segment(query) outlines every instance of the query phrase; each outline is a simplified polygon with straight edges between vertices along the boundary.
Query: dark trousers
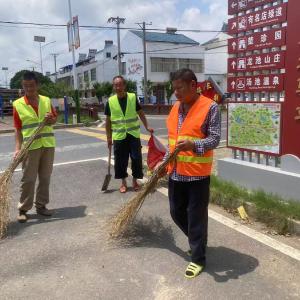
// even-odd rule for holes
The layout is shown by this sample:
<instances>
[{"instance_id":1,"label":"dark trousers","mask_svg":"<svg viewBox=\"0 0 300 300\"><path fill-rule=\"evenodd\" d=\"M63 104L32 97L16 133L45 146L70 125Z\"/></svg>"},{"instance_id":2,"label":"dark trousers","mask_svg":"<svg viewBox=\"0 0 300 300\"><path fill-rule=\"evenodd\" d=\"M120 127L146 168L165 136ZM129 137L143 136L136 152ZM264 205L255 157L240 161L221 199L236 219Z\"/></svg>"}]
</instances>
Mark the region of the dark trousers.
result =
<instances>
[{"instance_id":1,"label":"dark trousers","mask_svg":"<svg viewBox=\"0 0 300 300\"><path fill-rule=\"evenodd\" d=\"M205 265L205 257L207 242L208 218L209 188L210 182L209 176L207 179L188 182L182 182L169 179L169 197L171 217L179 228L183 231L188 238L189 243L192 253L192 262L202 265Z\"/></svg>"},{"instance_id":2,"label":"dark trousers","mask_svg":"<svg viewBox=\"0 0 300 300\"><path fill-rule=\"evenodd\" d=\"M129 134L128 133L124 140L116 140L113 142L114 148L114 155L115 163L114 167L115 171L115 179L122 179L128 177L127 169L128 165L129 155L131 159L132 176L139 179L143 178L143 167L142 163L141 142L139 138L136 138Z\"/></svg>"}]
</instances>

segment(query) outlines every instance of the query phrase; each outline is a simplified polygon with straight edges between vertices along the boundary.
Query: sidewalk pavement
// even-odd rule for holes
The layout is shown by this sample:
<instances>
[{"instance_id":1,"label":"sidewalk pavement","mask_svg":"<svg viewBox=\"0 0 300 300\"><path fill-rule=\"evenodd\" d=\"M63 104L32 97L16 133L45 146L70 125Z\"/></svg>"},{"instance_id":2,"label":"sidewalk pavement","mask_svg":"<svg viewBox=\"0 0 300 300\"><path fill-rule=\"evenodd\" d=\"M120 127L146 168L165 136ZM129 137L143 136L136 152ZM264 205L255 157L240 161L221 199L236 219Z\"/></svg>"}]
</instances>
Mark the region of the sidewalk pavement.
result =
<instances>
[{"instance_id":1,"label":"sidewalk pavement","mask_svg":"<svg viewBox=\"0 0 300 300\"><path fill-rule=\"evenodd\" d=\"M6 116L2 119L1 117L0 120L0 131L7 130L14 130L13 123L13 117L11 116Z\"/></svg>"}]
</instances>

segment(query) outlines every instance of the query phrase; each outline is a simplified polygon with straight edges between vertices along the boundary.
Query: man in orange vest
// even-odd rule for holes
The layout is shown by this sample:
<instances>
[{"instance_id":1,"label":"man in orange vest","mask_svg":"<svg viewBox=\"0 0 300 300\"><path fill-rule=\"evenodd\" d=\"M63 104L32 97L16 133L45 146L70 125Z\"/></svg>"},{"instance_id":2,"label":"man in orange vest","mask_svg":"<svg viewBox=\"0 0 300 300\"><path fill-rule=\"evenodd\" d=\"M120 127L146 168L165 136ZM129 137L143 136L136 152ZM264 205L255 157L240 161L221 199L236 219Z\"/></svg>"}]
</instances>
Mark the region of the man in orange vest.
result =
<instances>
[{"instance_id":1,"label":"man in orange vest","mask_svg":"<svg viewBox=\"0 0 300 300\"><path fill-rule=\"evenodd\" d=\"M205 257L207 242L208 210L210 177L212 167L213 155L213 149L216 148L220 140L220 115L217 104L212 100L197 93L197 79L194 73L189 69L181 69L172 74L172 83L177 101L172 108L167 120L167 124L169 140L169 152L173 152L176 148L180 150L176 158L175 162L169 165L166 171L169 175L169 197L171 217L177 225L185 234L188 238L190 249L187 253L191 256L191 262L188 266L185 272L185 277L189 278L193 278L200 274L205 266Z\"/></svg>"}]
</instances>

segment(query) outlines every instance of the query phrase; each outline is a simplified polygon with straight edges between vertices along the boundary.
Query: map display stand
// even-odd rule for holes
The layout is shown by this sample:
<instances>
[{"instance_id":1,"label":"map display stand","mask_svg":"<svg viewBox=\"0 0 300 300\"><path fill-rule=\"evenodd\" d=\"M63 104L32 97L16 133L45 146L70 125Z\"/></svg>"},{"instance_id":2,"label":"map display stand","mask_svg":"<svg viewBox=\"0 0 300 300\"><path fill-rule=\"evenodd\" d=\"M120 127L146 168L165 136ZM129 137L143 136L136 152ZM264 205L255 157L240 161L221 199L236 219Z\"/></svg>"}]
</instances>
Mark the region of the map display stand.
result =
<instances>
[{"instance_id":1,"label":"map display stand","mask_svg":"<svg viewBox=\"0 0 300 300\"><path fill-rule=\"evenodd\" d=\"M228 108L228 129L227 146L233 150L232 158L218 160L218 174L221 178L233 181L250 189L262 189L269 192L276 193L287 198L293 198L300 201L300 66L300 39L299 32L300 0L272 0L228 0L228 13L231 17L228 21L228 34L232 36L228 41L228 91L232 96Z\"/></svg>"}]
</instances>

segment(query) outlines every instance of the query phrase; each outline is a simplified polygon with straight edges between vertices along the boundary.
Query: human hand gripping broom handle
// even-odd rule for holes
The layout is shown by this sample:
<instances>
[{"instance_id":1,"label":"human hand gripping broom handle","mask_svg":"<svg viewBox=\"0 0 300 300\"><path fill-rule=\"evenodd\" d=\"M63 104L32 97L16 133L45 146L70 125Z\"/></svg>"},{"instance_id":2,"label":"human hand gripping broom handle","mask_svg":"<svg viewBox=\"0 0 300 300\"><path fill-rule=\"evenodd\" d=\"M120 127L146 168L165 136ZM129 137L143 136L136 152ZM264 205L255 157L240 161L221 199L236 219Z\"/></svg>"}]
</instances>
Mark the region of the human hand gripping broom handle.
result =
<instances>
[{"instance_id":1,"label":"human hand gripping broom handle","mask_svg":"<svg viewBox=\"0 0 300 300\"><path fill-rule=\"evenodd\" d=\"M180 151L177 147L173 152L169 154L169 156L163 161L165 162L162 162L154 172L152 176L159 176L157 175L164 171L168 164L175 160L177 155Z\"/></svg>"}]
</instances>

